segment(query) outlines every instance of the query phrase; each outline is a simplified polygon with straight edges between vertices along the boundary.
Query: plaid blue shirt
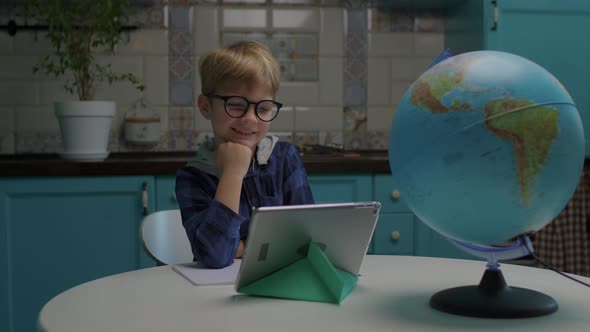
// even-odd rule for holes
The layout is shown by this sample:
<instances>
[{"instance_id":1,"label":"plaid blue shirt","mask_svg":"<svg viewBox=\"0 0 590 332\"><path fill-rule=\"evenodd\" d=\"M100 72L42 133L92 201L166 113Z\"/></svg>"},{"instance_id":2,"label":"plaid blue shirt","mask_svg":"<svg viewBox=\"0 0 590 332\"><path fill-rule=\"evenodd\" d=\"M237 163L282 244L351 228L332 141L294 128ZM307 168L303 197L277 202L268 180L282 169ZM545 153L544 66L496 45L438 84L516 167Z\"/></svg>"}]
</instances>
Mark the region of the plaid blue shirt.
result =
<instances>
[{"instance_id":1,"label":"plaid blue shirt","mask_svg":"<svg viewBox=\"0 0 590 332\"><path fill-rule=\"evenodd\" d=\"M314 201L303 164L296 149L291 144L284 142L277 142L268 160L267 164L263 165L253 162L244 179L241 192L239 214L214 199L219 181L218 177L191 166L186 166L178 170L176 174L176 194L182 216L183 224L188 236L195 259L212 268L221 268L232 264L239 245L239 241L247 238L251 215L253 207L307 204L313 204Z\"/></svg>"}]
</instances>

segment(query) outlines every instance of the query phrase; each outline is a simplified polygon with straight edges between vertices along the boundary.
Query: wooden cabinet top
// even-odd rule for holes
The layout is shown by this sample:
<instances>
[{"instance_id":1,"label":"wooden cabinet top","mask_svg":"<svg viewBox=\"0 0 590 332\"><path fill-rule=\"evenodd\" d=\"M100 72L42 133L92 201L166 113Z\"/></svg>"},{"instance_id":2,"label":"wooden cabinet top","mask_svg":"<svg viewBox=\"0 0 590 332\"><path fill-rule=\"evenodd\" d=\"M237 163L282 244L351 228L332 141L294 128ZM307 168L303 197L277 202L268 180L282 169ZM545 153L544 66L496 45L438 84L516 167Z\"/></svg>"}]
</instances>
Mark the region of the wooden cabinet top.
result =
<instances>
[{"instance_id":1,"label":"wooden cabinet top","mask_svg":"<svg viewBox=\"0 0 590 332\"><path fill-rule=\"evenodd\" d=\"M8 155L0 156L0 177L5 176L83 176L106 175L161 175L165 174L172 175L189 160L194 156L194 152L184 152L180 153L113 153L103 162L72 162L61 159L58 155L50 154L36 154ZM390 173L387 151L361 151L324 154L301 155L308 174L369 173Z\"/></svg>"}]
</instances>

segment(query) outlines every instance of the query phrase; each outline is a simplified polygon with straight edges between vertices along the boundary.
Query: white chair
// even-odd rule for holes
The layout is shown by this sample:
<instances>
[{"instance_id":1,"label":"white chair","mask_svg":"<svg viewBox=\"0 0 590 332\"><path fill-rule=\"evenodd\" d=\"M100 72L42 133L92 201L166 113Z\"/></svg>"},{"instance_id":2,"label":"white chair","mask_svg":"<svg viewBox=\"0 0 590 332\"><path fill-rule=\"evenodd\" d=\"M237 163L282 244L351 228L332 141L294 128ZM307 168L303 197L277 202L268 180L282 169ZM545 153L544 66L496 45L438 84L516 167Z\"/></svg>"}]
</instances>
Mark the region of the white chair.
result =
<instances>
[{"instance_id":1,"label":"white chair","mask_svg":"<svg viewBox=\"0 0 590 332\"><path fill-rule=\"evenodd\" d=\"M146 253L160 265L167 265L191 262L193 261L193 255L187 235L183 226L181 217L180 210L166 210L152 213L145 217L141 223L140 232L140 236Z\"/></svg>"}]
</instances>

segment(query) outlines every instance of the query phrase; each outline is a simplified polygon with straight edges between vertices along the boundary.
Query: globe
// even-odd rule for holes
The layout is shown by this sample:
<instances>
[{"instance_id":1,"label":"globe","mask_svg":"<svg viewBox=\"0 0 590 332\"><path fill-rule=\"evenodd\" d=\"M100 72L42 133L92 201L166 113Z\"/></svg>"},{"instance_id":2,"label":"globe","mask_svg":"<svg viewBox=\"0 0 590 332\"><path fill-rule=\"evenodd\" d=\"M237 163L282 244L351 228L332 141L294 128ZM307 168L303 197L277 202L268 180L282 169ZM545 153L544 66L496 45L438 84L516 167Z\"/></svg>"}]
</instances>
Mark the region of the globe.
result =
<instances>
[{"instance_id":1,"label":"globe","mask_svg":"<svg viewBox=\"0 0 590 332\"><path fill-rule=\"evenodd\" d=\"M449 238L473 244L496 246L506 244L519 235L533 233L548 223L564 208L574 191L580 178L584 160L584 135L581 119L573 100L561 83L545 69L531 61L510 53L495 51L475 51L450 57L430 67L408 88L393 115L390 133L389 160L394 183L408 207L425 223L436 231Z\"/></svg>"}]
</instances>

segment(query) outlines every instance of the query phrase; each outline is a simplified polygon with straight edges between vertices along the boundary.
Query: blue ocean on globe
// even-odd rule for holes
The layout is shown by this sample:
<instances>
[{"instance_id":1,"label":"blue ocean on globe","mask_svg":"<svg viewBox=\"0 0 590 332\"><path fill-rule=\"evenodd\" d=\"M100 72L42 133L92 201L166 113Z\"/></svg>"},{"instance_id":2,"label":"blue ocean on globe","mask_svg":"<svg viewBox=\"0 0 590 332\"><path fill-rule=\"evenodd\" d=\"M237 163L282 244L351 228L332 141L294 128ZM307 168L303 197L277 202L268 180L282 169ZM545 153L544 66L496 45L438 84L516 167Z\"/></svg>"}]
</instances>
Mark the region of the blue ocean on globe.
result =
<instances>
[{"instance_id":1,"label":"blue ocean on globe","mask_svg":"<svg viewBox=\"0 0 590 332\"><path fill-rule=\"evenodd\" d=\"M476 51L450 57L429 68L410 86L394 112L390 132L389 160L394 183L408 207L425 223L438 232L452 239L480 245L503 245L518 235L536 232L559 214L571 197L580 179L584 160L584 134L581 119L575 104L565 87L548 71L528 59L510 53L495 51Z\"/></svg>"}]
</instances>

